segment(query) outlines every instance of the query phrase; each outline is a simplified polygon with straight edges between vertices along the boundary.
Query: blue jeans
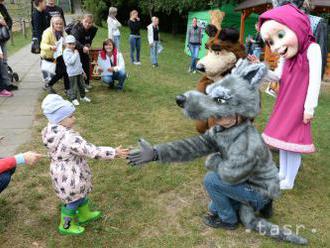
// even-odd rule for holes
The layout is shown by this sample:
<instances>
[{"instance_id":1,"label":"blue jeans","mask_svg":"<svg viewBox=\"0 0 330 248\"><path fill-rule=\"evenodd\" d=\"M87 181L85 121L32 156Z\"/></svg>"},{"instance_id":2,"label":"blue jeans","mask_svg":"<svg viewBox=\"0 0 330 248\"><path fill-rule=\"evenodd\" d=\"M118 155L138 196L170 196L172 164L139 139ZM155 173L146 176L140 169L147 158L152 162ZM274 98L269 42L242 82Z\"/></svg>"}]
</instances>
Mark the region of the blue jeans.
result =
<instances>
[{"instance_id":1,"label":"blue jeans","mask_svg":"<svg viewBox=\"0 0 330 248\"><path fill-rule=\"evenodd\" d=\"M151 63L154 65L158 65L158 47L159 41L154 41L153 45L151 46L150 47L150 55Z\"/></svg>"},{"instance_id":2,"label":"blue jeans","mask_svg":"<svg viewBox=\"0 0 330 248\"><path fill-rule=\"evenodd\" d=\"M130 35L129 37L130 49L130 55L131 63L135 62L140 62L140 55L141 41L141 37L139 36L134 35ZM134 55L136 49L136 60L134 59Z\"/></svg>"},{"instance_id":3,"label":"blue jeans","mask_svg":"<svg viewBox=\"0 0 330 248\"><path fill-rule=\"evenodd\" d=\"M253 189L248 183L242 183L234 185L227 184L223 182L218 174L214 172L208 172L204 179L204 185L208 194L211 199L209 206L209 211L214 214L217 214L222 221L226 223L234 224L238 222L237 211L239 210L241 203L248 205L254 208L255 212L261 209L271 200Z\"/></svg>"},{"instance_id":4,"label":"blue jeans","mask_svg":"<svg viewBox=\"0 0 330 248\"><path fill-rule=\"evenodd\" d=\"M120 51L120 35L116 36L113 36L113 40L118 51Z\"/></svg>"},{"instance_id":5,"label":"blue jeans","mask_svg":"<svg viewBox=\"0 0 330 248\"><path fill-rule=\"evenodd\" d=\"M126 77L126 72L124 71L120 71L116 72L112 72L114 73L111 75L107 75L102 77L102 81L110 86L114 86L114 81L117 80L118 80L118 84L117 89L122 90L124 86L124 84Z\"/></svg>"},{"instance_id":6,"label":"blue jeans","mask_svg":"<svg viewBox=\"0 0 330 248\"><path fill-rule=\"evenodd\" d=\"M197 60L198 62L198 57L200 46L201 45L197 45L189 44L189 48L191 53L192 60L190 68L193 72L194 71L196 70Z\"/></svg>"},{"instance_id":7,"label":"blue jeans","mask_svg":"<svg viewBox=\"0 0 330 248\"><path fill-rule=\"evenodd\" d=\"M68 209L72 210L76 210L86 201L86 197L82 198L68 204L67 203L65 207Z\"/></svg>"},{"instance_id":8,"label":"blue jeans","mask_svg":"<svg viewBox=\"0 0 330 248\"><path fill-rule=\"evenodd\" d=\"M13 168L13 169L6 171L0 174L0 193L8 186L11 180L11 177L14 173L16 169L17 168Z\"/></svg>"},{"instance_id":9,"label":"blue jeans","mask_svg":"<svg viewBox=\"0 0 330 248\"><path fill-rule=\"evenodd\" d=\"M0 46L2 50L4 58L0 60L0 78L5 85L10 85L11 83L10 79L9 78L8 69L8 65L7 61L8 57L7 51L6 42L0 42Z\"/></svg>"}]
</instances>

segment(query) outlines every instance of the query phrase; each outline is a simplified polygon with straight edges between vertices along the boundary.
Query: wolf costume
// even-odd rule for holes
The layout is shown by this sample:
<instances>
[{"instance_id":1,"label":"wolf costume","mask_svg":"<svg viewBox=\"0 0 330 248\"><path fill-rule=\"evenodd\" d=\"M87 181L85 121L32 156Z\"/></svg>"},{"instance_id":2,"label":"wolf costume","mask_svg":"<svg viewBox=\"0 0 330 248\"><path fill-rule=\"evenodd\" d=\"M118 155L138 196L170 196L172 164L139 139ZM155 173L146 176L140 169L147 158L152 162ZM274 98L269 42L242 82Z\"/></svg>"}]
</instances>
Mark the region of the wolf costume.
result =
<instances>
[{"instance_id":1,"label":"wolf costume","mask_svg":"<svg viewBox=\"0 0 330 248\"><path fill-rule=\"evenodd\" d=\"M260 110L260 98L258 89L262 79L268 71L264 64L251 64L246 60L240 60L234 70L223 79L210 86L206 95L197 91L189 91L177 97L177 104L183 108L185 114L192 119L199 120L206 120L212 116L218 118L238 115L243 117L245 121L227 129L219 125L214 126L202 135L173 142L152 146L144 140L140 140L140 149L131 151L128 157L129 163L135 166L154 161L158 161L162 163L191 161L196 158L208 155L205 165L210 171L206 178L211 174L215 175L228 186L233 186L243 184L247 185L254 195L258 195L269 201L278 197L280 193L278 171L273 161L271 153L256 129L251 123L250 119L256 117ZM307 240L294 234L289 230L283 229L255 215L255 211L260 211L263 206L256 206L250 202L234 199L239 201L239 218L245 227L274 238L298 244L307 244Z\"/></svg>"}]
</instances>

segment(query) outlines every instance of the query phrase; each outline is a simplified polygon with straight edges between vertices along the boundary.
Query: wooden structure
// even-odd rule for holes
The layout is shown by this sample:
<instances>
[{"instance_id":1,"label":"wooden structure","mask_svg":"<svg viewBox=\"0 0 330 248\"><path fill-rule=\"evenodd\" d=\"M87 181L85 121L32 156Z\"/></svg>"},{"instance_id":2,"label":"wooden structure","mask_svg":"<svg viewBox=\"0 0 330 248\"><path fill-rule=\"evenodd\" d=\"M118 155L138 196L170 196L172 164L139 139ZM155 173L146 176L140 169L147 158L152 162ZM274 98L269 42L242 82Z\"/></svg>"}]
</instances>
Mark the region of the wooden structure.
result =
<instances>
[{"instance_id":1,"label":"wooden structure","mask_svg":"<svg viewBox=\"0 0 330 248\"><path fill-rule=\"evenodd\" d=\"M241 15L240 38L240 43L244 44L245 21L252 13L260 14L272 8L272 0L245 0L234 9L237 11L241 11ZM312 5L313 9L312 13L316 14L325 13L330 13L330 0L311 0ZM269 63L272 68L276 67L278 58L276 55L272 54L267 45L265 49L265 54L264 59ZM330 77L330 52L329 54L328 65L326 74Z\"/></svg>"}]
</instances>

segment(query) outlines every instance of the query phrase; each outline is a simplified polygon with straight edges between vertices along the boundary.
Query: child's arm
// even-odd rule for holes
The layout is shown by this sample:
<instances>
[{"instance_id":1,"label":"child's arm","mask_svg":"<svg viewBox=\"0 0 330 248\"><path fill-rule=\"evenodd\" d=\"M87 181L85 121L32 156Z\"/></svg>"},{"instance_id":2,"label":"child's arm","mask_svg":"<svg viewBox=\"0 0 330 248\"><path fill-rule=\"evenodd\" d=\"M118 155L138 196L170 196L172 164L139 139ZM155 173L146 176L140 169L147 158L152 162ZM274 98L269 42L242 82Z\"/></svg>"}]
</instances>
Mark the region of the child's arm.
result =
<instances>
[{"instance_id":1,"label":"child's arm","mask_svg":"<svg viewBox=\"0 0 330 248\"><path fill-rule=\"evenodd\" d=\"M65 63L71 65L75 63L78 58L79 54L79 53L74 51L74 52L68 49L65 49L63 53L63 59Z\"/></svg>"},{"instance_id":2,"label":"child's arm","mask_svg":"<svg viewBox=\"0 0 330 248\"><path fill-rule=\"evenodd\" d=\"M116 157L122 156L122 150L120 147L116 149L111 147L98 146L98 147L88 142L78 135L74 135L69 138L73 141L71 142L70 148L72 152L73 153L79 156L81 156L96 159L102 159L106 160L113 159Z\"/></svg>"},{"instance_id":3,"label":"child's arm","mask_svg":"<svg viewBox=\"0 0 330 248\"><path fill-rule=\"evenodd\" d=\"M322 77L322 59L321 50L319 45L315 43L312 43L309 47L307 52L307 56L309 63L309 84L307 93L304 106L304 122L307 123L313 118L315 108L317 107L318 103L318 98L319 96Z\"/></svg>"}]
</instances>

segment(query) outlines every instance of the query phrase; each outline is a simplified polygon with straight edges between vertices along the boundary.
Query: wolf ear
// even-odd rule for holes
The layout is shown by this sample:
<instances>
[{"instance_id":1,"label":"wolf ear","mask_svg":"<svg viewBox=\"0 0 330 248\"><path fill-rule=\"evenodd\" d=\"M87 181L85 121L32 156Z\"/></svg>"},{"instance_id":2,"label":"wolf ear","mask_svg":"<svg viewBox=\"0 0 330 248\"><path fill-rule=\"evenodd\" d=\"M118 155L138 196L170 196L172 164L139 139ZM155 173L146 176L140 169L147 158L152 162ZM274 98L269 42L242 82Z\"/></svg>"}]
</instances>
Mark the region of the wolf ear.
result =
<instances>
[{"instance_id":1,"label":"wolf ear","mask_svg":"<svg viewBox=\"0 0 330 248\"><path fill-rule=\"evenodd\" d=\"M215 37L218 32L218 28L214 25L212 24L208 24L206 27L205 31L208 36L213 38L214 37Z\"/></svg>"},{"instance_id":2,"label":"wolf ear","mask_svg":"<svg viewBox=\"0 0 330 248\"><path fill-rule=\"evenodd\" d=\"M243 60L241 59L237 62L236 67L233 71L233 75L234 74L244 79L249 82L250 86L253 88L258 88L261 83L263 78L267 73L267 66L263 63L252 63L246 59Z\"/></svg>"}]
</instances>

